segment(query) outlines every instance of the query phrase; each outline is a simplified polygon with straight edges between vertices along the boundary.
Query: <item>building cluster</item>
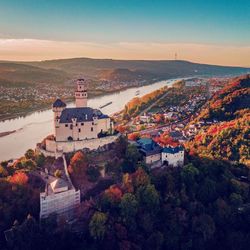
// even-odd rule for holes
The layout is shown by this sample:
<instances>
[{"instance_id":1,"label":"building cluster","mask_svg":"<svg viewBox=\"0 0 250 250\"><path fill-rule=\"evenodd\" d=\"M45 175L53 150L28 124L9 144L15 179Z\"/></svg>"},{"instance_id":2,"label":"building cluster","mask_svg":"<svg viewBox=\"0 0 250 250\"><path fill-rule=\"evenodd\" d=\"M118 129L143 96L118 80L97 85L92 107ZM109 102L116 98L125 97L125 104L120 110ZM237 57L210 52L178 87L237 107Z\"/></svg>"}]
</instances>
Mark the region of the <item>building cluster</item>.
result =
<instances>
[{"instance_id":1,"label":"building cluster","mask_svg":"<svg viewBox=\"0 0 250 250\"><path fill-rule=\"evenodd\" d=\"M158 141L151 138L141 138L134 143L138 149L142 156L145 163L154 166L163 166L182 167L184 164L184 149L182 145L176 140L172 142L164 143L162 143Z\"/></svg>"},{"instance_id":2,"label":"building cluster","mask_svg":"<svg viewBox=\"0 0 250 250\"><path fill-rule=\"evenodd\" d=\"M48 84L44 83L39 85L35 88L33 86L19 87L10 87L0 86L0 99L9 101L18 102L29 101L33 100L40 101L46 101L52 98L55 92L56 93L65 99L71 98L69 97L73 95L72 94L69 88L55 85Z\"/></svg>"},{"instance_id":3,"label":"building cluster","mask_svg":"<svg viewBox=\"0 0 250 250\"><path fill-rule=\"evenodd\" d=\"M159 118L160 116L162 122L164 122L164 124L173 123L177 123L194 113L201 105L205 102L206 98L205 96L201 94L197 94L191 99L193 100L188 100L187 103L181 106L177 106L171 105L161 110L157 111L157 113L151 112L145 113L137 118L134 123L137 125L142 124L147 128L151 127L159 123Z\"/></svg>"},{"instance_id":4,"label":"building cluster","mask_svg":"<svg viewBox=\"0 0 250 250\"><path fill-rule=\"evenodd\" d=\"M137 87L145 85L147 82L147 80L140 80L136 79L127 81L118 79L114 80L103 80L100 82L97 83L99 84L95 86L95 90L112 91L119 90L132 87Z\"/></svg>"},{"instance_id":5,"label":"building cluster","mask_svg":"<svg viewBox=\"0 0 250 250\"><path fill-rule=\"evenodd\" d=\"M187 79L183 82L185 82L185 87L194 87L207 86L207 79L197 78L189 78L191 79Z\"/></svg>"}]
</instances>

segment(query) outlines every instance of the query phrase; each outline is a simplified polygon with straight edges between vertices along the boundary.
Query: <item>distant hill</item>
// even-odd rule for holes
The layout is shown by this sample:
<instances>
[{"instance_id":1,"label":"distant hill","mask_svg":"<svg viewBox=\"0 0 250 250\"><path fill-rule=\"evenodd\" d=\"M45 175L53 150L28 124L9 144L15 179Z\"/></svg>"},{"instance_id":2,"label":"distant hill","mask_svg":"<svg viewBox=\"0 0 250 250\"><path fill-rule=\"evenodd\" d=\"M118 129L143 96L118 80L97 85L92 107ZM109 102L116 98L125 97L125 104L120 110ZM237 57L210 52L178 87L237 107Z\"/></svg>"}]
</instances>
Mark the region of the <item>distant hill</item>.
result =
<instances>
[{"instance_id":1,"label":"distant hill","mask_svg":"<svg viewBox=\"0 0 250 250\"><path fill-rule=\"evenodd\" d=\"M100 74L99 75L100 79L105 80L109 80L116 81L114 80L124 81L128 81L139 80L148 79L157 78L157 75L151 73L146 71L135 70L123 69L111 69L109 70L101 70Z\"/></svg>"},{"instance_id":2,"label":"distant hill","mask_svg":"<svg viewBox=\"0 0 250 250\"><path fill-rule=\"evenodd\" d=\"M215 65L199 64L186 61L164 60L155 61L149 60L122 60L102 59L80 58L69 59L51 60L35 62L0 62L0 78L11 81L32 82L66 83L67 80L81 76L98 81L103 78L110 80L114 79L119 81L132 79L153 80L166 79L178 77L183 77L196 75L203 76L213 76L236 75L244 74L250 72L250 68L219 66Z\"/></svg>"},{"instance_id":3,"label":"distant hill","mask_svg":"<svg viewBox=\"0 0 250 250\"><path fill-rule=\"evenodd\" d=\"M72 76L68 73L64 71L56 69L47 69L30 65L28 65L20 63L4 62L0 62L0 84L3 85L8 84L12 84L15 86L22 86L26 84L45 83L49 83L54 84L63 83L71 79Z\"/></svg>"}]
</instances>

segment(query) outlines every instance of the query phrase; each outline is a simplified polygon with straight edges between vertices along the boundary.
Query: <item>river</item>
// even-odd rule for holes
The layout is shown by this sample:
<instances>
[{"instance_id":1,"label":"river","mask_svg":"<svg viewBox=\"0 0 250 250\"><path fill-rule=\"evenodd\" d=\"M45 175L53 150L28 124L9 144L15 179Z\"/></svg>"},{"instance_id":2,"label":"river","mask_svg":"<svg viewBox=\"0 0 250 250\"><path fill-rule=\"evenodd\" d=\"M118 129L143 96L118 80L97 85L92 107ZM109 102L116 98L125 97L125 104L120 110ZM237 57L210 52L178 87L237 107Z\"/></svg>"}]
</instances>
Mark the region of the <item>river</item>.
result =
<instances>
[{"instance_id":1,"label":"river","mask_svg":"<svg viewBox=\"0 0 250 250\"><path fill-rule=\"evenodd\" d=\"M18 158L24 154L28 148L35 148L36 144L41 141L48 135L53 133L53 113L51 109L49 109L44 111L34 112L24 117L20 117L15 119L6 120L0 123L0 133L14 130L17 132L1 137L0 138L0 161ZM164 86L171 86L175 81L180 79L172 79L154 83L150 85L139 87L132 88L118 92L103 96L97 97L92 98L88 100L88 106L94 108L98 108L103 105L107 103L112 101L112 104L108 105L100 110L105 114L111 115L112 114L123 109L125 104L135 96L135 93L138 89L141 93L137 96L142 96ZM66 106L75 106L71 103Z\"/></svg>"}]
</instances>

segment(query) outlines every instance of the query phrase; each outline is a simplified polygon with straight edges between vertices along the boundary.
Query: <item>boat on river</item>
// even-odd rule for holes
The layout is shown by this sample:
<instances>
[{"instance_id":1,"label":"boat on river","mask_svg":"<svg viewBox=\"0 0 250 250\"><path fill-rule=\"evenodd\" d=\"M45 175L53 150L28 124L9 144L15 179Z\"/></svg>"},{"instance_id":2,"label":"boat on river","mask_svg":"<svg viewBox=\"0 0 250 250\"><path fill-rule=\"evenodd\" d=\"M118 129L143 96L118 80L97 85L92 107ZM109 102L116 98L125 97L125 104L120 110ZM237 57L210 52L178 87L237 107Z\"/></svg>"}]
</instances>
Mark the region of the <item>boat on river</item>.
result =
<instances>
[{"instance_id":1,"label":"boat on river","mask_svg":"<svg viewBox=\"0 0 250 250\"><path fill-rule=\"evenodd\" d=\"M135 96L138 96L140 94L140 90L138 90L135 92Z\"/></svg>"},{"instance_id":2,"label":"boat on river","mask_svg":"<svg viewBox=\"0 0 250 250\"><path fill-rule=\"evenodd\" d=\"M114 102L111 102L113 101L109 102L99 107L101 109L112 104Z\"/></svg>"}]
</instances>

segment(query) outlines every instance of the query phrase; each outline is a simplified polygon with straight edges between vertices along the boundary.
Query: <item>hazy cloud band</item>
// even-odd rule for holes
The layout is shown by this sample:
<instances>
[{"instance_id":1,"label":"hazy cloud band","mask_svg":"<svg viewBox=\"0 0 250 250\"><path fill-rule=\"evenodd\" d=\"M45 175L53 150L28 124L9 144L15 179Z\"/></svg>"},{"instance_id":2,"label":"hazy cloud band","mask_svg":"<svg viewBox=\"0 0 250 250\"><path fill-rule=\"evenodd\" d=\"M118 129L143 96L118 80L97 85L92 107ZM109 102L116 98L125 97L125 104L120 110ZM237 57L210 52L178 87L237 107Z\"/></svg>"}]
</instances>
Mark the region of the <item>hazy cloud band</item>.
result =
<instances>
[{"instance_id":1,"label":"hazy cloud band","mask_svg":"<svg viewBox=\"0 0 250 250\"><path fill-rule=\"evenodd\" d=\"M142 59L163 60L174 59L176 53L179 60L186 60L203 63L222 65L243 66L250 67L250 46L221 45L205 44L177 43L148 43L140 42L134 43L128 42L100 44L102 43L78 42L56 41L29 39L0 39L0 60L43 60L64 58L81 57L103 58L124 59Z\"/></svg>"}]
</instances>

